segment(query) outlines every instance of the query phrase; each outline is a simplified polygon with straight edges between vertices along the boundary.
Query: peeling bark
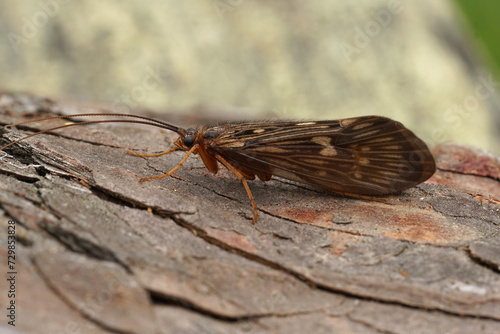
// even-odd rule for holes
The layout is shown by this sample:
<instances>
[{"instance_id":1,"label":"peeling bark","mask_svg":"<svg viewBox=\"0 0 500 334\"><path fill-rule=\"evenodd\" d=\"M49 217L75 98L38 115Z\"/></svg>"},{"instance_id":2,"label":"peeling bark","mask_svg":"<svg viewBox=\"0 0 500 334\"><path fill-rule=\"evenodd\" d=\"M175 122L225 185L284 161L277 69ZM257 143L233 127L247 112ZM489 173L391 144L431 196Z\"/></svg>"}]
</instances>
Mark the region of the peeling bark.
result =
<instances>
[{"instance_id":1,"label":"peeling bark","mask_svg":"<svg viewBox=\"0 0 500 334\"><path fill-rule=\"evenodd\" d=\"M385 197L385 203L338 197L324 190L274 178L269 182L253 181L250 185L260 211L260 220L251 225L252 210L244 189L236 178L223 168L217 175L210 174L197 157L190 158L173 177L141 183L138 178L161 174L176 165L183 155L181 151L157 158L139 158L124 153L128 149L144 152L160 152L169 147L177 136L151 127L117 124L69 128L53 134L40 135L19 143L2 154L0 162L0 203L3 227L10 218L17 222L19 308L30 317L19 317L18 328L28 332L56 332L69 327L95 333L171 333L190 332L213 333L282 333L314 331L318 333L443 333L492 333L500 331L500 277L499 272L500 200L489 193L438 184L423 184L399 194ZM1 123L6 124L68 112L56 103L31 95L2 95L0 110ZM30 133L22 126L19 130L3 130L3 138L11 141ZM473 177L484 177L500 186L499 179L482 170ZM61 125L64 121L52 121L47 124L29 124L30 129ZM441 173L451 170L447 164L431 182L446 183ZM2 228L2 240L6 240L6 228Z\"/></svg>"}]
</instances>

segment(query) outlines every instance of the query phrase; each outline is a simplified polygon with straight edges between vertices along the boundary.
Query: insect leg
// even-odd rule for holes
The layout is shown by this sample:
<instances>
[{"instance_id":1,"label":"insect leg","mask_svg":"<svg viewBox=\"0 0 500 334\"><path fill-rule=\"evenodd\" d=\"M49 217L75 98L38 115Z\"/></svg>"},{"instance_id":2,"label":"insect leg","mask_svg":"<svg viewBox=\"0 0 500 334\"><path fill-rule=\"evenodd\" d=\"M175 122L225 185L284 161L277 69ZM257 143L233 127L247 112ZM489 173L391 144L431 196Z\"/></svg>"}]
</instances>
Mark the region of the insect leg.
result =
<instances>
[{"instance_id":1,"label":"insect leg","mask_svg":"<svg viewBox=\"0 0 500 334\"><path fill-rule=\"evenodd\" d=\"M134 156L145 157L156 157L167 154L171 153L178 149L177 147L174 147L170 149L166 151L165 151L155 154L142 154L133 152L129 150L125 151L129 154Z\"/></svg>"},{"instance_id":2,"label":"insect leg","mask_svg":"<svg viewBox=\"0 0 500 334\"><path fill-rule=\"evenodd\" d=\"M149 180L158 179L170 176L172 174L184 164L188 157L198 149L198 145L196 144L188 151L185 157L181 160L177 166L172 169L167 173L162 175L151 177L146 178L142 178L141 177L140 182L148 181ZM163 152L161 153L167 154L164 152L169 152L167 151Z\"/></svg>"},{"instance_id":3,"label":"insect leg","mask_svg":"<svg viewBox=\"0 0 500 334\"><path fill-rule=\"evenodd\" d=\"M258 218L258 212L257 207L252 194L244 176L234 167L229 163L221 156L217 154L215 156L218 161L220 162L239 178L239 179L243 184L244 187L251 202L254 212L254 217L252 221L253 224Z\"/></svg>"}]
</instances>

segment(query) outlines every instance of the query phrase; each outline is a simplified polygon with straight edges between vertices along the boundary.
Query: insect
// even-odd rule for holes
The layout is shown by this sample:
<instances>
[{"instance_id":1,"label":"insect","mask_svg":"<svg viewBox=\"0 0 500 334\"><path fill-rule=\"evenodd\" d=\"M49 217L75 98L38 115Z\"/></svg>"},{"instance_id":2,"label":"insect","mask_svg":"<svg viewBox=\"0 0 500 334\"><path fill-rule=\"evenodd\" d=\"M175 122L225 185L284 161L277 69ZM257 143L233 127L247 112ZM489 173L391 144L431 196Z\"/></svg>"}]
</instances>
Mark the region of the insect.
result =
<instances>
[{"instance_id":1,"label":"insect","mask_svg":"<svg viewBox=\"0 0 500 334\"><path fill-rule=\"evenodd\" d=\"M216 174L220 163L235 174L242 183L247 193L254 211L253 223L258 219L257 206L246 180L252 180L257 177L263 181L269 181L273 175L299 182L323 186L338 194L354 197L379 196L394 193L410 188L425 181L433 175L436 168L434 159L425 143L400 123L388 118L379 116L368 116L328 121L272 121L221 123L185 129L160 121L138 115L100 113L102 114L82 114L45 118L9 125L14 126L55 119L88 116L125 117L134 119L113 119L90 121L68 124L37 132L13 142L0 148L2 150L18 142L43 133L71 126L112 122L135 123L149 125L173 131L179 135L172 148L166 151L154 154L143 154L127 151L130 154L142 157L157 157L178 150L188 151L183 159L167 173L158 176L141 178L141 182L170 176L183 165L190 155L198 154L209 171Z\"/></svg>"}]
</instances>

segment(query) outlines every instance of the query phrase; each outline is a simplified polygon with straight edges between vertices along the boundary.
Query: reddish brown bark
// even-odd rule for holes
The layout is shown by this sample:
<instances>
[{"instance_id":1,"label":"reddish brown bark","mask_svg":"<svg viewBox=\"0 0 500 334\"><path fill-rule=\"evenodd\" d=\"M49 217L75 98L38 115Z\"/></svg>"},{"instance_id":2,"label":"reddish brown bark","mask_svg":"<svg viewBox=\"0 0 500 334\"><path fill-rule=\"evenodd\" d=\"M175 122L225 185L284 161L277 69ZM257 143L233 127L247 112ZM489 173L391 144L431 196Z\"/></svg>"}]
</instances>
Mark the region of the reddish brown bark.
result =
<instances>
[{"instance_id":1,"label":"reddish brown bark","mask_svg":"<svg viewBox=\"0 0 500 334\"><path fill-rule=\"evenodd\" d=\"M126 148L149 153L167 149L176 136L156 128L117 124L70 128L56 134L38 136L15 145L2 156L0 164L0 201L3 227L9 219L16 221L18 287L20 291L17 302L24 316L19 316L18 328L25 331L56 332L69 327L95 333L264 332L282 333L314 331L318 333L402 333L415 332L492 333L500 331L500 281L499 266L500 206L499 197L488 189L499 190L498 163L493 157L487 171L483 160L473 161L462 169L451 169L446 147L435 151L440 170L432 182L443 183L443 173L474 174L474 178L487 179L491 187L469 190L440 184L423 184L397 195L386 197L385 203L339 197L322 190L277 179L267 182L253 181L250 185L260 211L260 220L251 225L252 210L245 192L238 180L224 168L216 176L208 172L197 157L193 157L171 178L139 183L138 177L154 176L169 170L182 158L182 151L151 160L125 154ZM0 113L1 123L7 124L67 110L47 100L23 95L3 95ZM2 137L12 140L28 133L23 130L6 130ZM462 147L455 147L457 154L477 159ZM2 240L6 240L6 230L2 229ZM62 124L55 121L42 127ZM7 291L4 280L0 289Z\"/></svg>"}]
</instances>

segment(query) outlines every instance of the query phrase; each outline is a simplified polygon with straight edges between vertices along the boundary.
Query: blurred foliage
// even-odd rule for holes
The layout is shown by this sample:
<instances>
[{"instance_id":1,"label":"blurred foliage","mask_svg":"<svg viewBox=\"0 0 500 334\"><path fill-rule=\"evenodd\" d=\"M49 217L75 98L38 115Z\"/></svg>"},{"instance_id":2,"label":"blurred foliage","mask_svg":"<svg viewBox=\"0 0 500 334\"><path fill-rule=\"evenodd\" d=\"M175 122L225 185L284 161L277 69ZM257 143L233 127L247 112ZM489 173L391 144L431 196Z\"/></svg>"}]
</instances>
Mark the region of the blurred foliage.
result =
<instances>
[{"instance_id":1,"label":"blurred foliage","mask_svg":"<svg viewBox=\"0 0 500 334\"><path fill-rule=\"evenodd\" d=\"M469 21L470 26L475 38L484 46L491 57L497 77L500 76L500 43L498 43L498 33L500 30L500 20L497 18L500 13L500 1L496 0L455 0L462 11L465 17Z\"/></svg>"}]
</instances>

